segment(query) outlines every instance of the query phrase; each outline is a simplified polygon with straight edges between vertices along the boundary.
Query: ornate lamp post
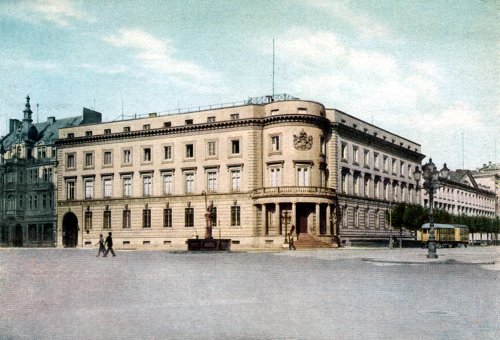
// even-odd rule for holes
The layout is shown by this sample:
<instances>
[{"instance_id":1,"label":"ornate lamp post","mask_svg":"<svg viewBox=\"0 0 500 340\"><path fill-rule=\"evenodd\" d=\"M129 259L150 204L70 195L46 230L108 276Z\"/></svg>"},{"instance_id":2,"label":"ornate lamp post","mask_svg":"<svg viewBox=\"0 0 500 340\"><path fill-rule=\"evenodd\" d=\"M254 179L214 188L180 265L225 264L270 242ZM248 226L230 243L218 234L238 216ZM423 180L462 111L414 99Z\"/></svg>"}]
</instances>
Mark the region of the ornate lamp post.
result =
<instances>
[{"instance_id":1,"label":"ornate lamp post","mask_svg":"<svg viewBox=\"0 0 500 340\"><path fill-rule=\"evenodd\" d=\"M413 174L413 176L417 184L417 190L420 190L419 182L423 176L424 181L422 187L429 194L429 216L430 226L429 230L428 251L427 258L438 258L435 240L433 216L433 201L436 190L444 186L446 184L442 181L449 178L449 171L445 162L442 169L438 171L435 165L430 157L428 164L427 162L422 168L423 172L417 167Z\"/></svg>"}]
</instances>

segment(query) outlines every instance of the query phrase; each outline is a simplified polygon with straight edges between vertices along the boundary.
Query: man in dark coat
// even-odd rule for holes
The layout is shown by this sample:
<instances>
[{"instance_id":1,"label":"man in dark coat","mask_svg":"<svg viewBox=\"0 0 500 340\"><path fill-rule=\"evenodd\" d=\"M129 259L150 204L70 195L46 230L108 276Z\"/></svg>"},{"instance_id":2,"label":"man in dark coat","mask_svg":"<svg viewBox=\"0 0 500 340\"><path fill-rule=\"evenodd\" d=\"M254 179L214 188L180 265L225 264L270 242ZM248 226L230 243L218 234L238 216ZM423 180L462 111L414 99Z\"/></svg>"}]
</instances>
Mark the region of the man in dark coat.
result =
<instances>
[{"instance_id":1,"label":"man in dark coat","mask_svg":"<svg viewBox=\"0 0 500 340\"><path fill-rule=\"evenodd\" d=\"M116 256L113 250L113 247L112 234L113 233L109 232L107 238L106 236L105 244L107 245L107 249L103 256L104 257L106 257L109 252L111 252L114 258Z\"/></svg>"}]
</instances>

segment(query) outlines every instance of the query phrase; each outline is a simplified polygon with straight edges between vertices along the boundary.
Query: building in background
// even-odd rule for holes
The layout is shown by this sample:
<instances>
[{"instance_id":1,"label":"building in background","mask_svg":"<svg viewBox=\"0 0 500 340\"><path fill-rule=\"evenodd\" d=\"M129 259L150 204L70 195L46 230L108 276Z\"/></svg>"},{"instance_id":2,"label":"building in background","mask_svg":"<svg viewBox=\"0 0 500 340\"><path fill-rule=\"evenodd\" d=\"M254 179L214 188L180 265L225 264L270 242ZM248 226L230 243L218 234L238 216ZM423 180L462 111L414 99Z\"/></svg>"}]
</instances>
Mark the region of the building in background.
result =
<instances>
[{"instance_id":1,"label":"building in background","mask_svg":"<svg viewBox=\"0 0 500 340\"><path fill-rule=\"evenodd\" d=\"M56 174L56 151L54 143L58 136L58 129L66 127L101 122L101 114L84 108L82 116L58 120L51 116L43 123L33 123L29 95L26 100L23 120L10 119L9 132L0 142L0 246L30 247L42 247L55 246L56 224L56 198L57 186L55 182Z\"/></svg>"},{"instance_id":2,"label":"building in background","mask_svg":"<svg viewBox=\"0 0 500 340\"><path fill-rule=\"evenodd\" d=\"M435 208L443 210L454 215L481 216L492 218L496 217L497 197L492 187L480 183L483 181L477 181L473 174L470 170L456 170L450 172L450 178L444 182L446 185L436 191L433 202ZM423 189L422 194L424 208L429 206L427 193Z\"/></svg>"},{"instance_id":3,"label":"building in background","mask_svg":"<svg viewBox=\"0 0 500 340\"><path fill-rule=\"evenodd\" d=\"M475 180L478 185L482 185L489 188L488 190L493 191L496 195L496 205L495 210L496 216L500 217L500 164L495 164L489 161L489 164L483 164L483 166L475 171L470 171Z\"/></svg>"},{"instance_id":4,"label":"building in background","mask_svg":"<svg viewBox=\"0 0 500 340\"><path fill-rule=\"evenodd\" d=\"M419 145L336 110L326 109L322 104L283 96L254 98L242 103L208 108L180 114L164 115L151 114L144 118L60 129L60 139L56 142L58 159L57 182L58 188L58 246L93 246L101 232L113 231L116 247L128 248L185 246L185 239L204 235L206 201L213 202L214 237L232 238L233 246L281 247L290 228L294 226L299 240L313 240L322 244L359 238L366 239L388 238L392 231L386 220L386 212L392 202L418 202L411 173L423 158Z\"/></svg>"}]
</instances>

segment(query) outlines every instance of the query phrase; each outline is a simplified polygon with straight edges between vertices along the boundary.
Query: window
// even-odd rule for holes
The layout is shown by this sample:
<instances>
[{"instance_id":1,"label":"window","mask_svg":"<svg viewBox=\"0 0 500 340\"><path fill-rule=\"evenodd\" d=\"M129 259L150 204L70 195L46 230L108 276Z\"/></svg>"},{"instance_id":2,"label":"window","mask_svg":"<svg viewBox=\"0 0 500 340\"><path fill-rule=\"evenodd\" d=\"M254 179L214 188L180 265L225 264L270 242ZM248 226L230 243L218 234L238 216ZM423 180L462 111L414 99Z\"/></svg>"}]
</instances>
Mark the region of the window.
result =
<instances>
[{"instance_id":1,"label":"window","mask_svg":"<svg viewBox=\"0 0 500 340\"><path fill-rule=\"evenodd\" d=\"M374 153L374 169L377 170L379 169L379 155L378 153Z\"/></svg>"},{"instance_id":2,"label":"window","mask_svg":"<svg viewBox=\"0 0 500 340\"><path fill-rule=\"evenodd\" d=\"M347 162L348 158L348 150L347 143L344 143L344 141L341 145L341 156L343 161Z\"/></svg>"},{"instance_id":3,"label":"window","mask_svg":"<svg viewBox=\"0 0 500 340\"><path fill-rule=\"evenodd\" d=\"M152 177L148 175L147 176L143 176L143 196L151 196L152 194Z\"/></svg>"},{"instance_id":4,"label":"window","mask_svg":"<svg viewBox=\"0 0 500 340\"><path fill-rule=\"evenodd\" d=\"M29 224L28 227L28 237L29 241L37 241L38 237L37 225L35 224Z\"/></svg>"},{"instance_id":5,"label":"window","mask_svg":"<svg viewBox=\"0 0 500 340\"><path fill-rule=\"evenodd\" d=\"M8 196L6 200L6 210L11 211L16 209L16 201L14 196Z\"/></svg>"},{"instance_id":6,"label":"window","mask_svg":"<svg viewBox=\"0 0 500 340\"><path fill-rule=\"evenodd\" d=\"M103 229L110 229L111 227L111 211L107 210L106 209L103 213Z\"/></svg>"},{"instance_id":7,"label":"window","mask_svg":"<svg viewBox=\"0 0 500 340\"><path fill-rule=\"evenodd\" d=\"M150 162L152 158L151 150L152 149L148 147L143 149L143 161L146 162Z\"/></svg>"},{"instance_id":8,"label":"window","mask_svg":"<svg viewBox=\"0 0 500 340\"><path fill-rule=\"evenodd\" d=\"M164 146L164 160L172 160L172 146Z\"/></svg>"},{"instance_id":9,"label":"window","mask_svg":"<svg viewBox=\"0 0 500 340\"><path fill-rule=\"evenodd\" d=\"M150 130L150 124L144 124L143 126L143 130Z\"/></svg>"},{"instance_id":10,"label":"window","mask_svg":"<svg viewBox=\"0 0 500 340\"><path fill-rule=\"evenodd\" d=\"M163 127L166 128L171 127L171 122L164 122Z\"/></svg>"},{"instance_id":11,"label":"window","mask_svg":"<svg viewBox=\"0 0 500 340\"><path fill-rule=\"evenodd\" d=\"M374 188L375 198L379 199L380 197L380 182L379 180L375 180L374 184L375 186Z\"/></svg>"},{"instance_id":12,"label":"window","mask_svg":"<svg viewBox=\"0 0 500 340\"><path fill-rule=\"evenodd\" d=\"M112 196L112 178L107 177L109 178L103 178L103 196L106 198L108 198Z\"/></svg>"},{"instance_id":13,"label":"window","mask_svg":"<svg viewBox=\"0 0 500 340\"><path fill-rule=\"evenodd\" d=\"M92 136L92 131L86 131L85 134L85 136L90 137Z\"/></svg>"},{"instance_id":14,"label":"window","mask_svg":"<svg viewBox=\"0 0 500 340\"><path fill-rule=\"evenodd\" d=\"M131 211L128 209L126 209L122 211L122 227L125 228L131 228Z\"/></svg>"},{"instance_id":15,"label":"window","mask_svg":"<svg viewBox=\"0 0 500 340\"><path fill-rule=\"evenodd\" d=\"M66 162L67 160L66 164L67 168L75 168L75 155L73 154L68 154L67 157Z\"/></svg>"},{"instance_id":16,"label":"window","mask_svg":"<svg viewBox=\"0 0 500 340\"><path fill-rule=\"evenodd\" d=\"M93 154L91 153L85 153L85 167L92 167L93 165Z\"/></svg>"},{"instance_id":17,"label":"window","mask_svg":"<svg viewBox=\"0 0 500 340\"><path fill-rule=\"evenodd\" d=\"M396 159L392 159L392 174L395 175L396 175L397 167L397 163Z\"/></svg>"},{"instance_id":18,"label":"window","mask_svg":"<svg viewBox=\"0 0 500 340\"><path fill-rule=\"evenodd\" d=\"M111 134L111 129L104 129L104 134Z\"/></svg>"},{"instance_id":19,"label":"window","mask_svg":"<svg viewBox=\"0 0 500 340\"><path fill-rule=\"evenodd\" d=\"M281 168L277 167L272 167L269 169L270 173L270 186L273 187L277 187L281 186Z\"/></svg>"},{"instance_id":20,"label":"window","mask_svg":"<svg viewBox=\"0 0 500 340\"><path fill-rule=\"evenodd\" d=\"M365 167L369 167L369 150L364 150L364 165Z\"/></svg>"},{"instance_id":21,"label":"window","mask_svg":"<svg viewBox=\"0 0 500 340\"><path fill-rule=\"evenodd\" d=\"M92 199L94 196L94 180L92 179L86 179L84 180L85 194L85 199Z\"/></svg>"},{"instance_id":22,"label":"window","mask_svg":"<svg viewBox=\"0 0 500 340\"><path fill-rule=\"evenodd\" d=\"M210 192L216 192L217 190L217 172L215 171L211 171L207 172L207 191Z\"/></svg>"},{"instance_id":23,"label":"window","mask_svg":"<svg viewBox=\"0 0 500 340\"><path fill-rule=\"evenodd\" d=\"M163 175L164 193L165 195L169 195L173 194L173 173L166 173Z\"/></svg>"},{"instance_id":24,"label":"window","mask_svg":"<svg viewBox=\"0 0 500 340\"><path fill-rule=\"evenodd\" d=\"M214 141L208 141L207 144L207 155L210 157L212 157L217 155L216 142Z\"/></svg>"},{"instance_id":25,"label":"window","mask_svg":"<svg viewBox=\"0 0 500 340\"><path fill-rule=\"evenodd\" d=\"M185 157L188 158L194 158L194 145L192 144L186 144L185 147L186 147L185 152L186 150Z\"/></svg>"},{"instance_id":26,"label":"window","mask_svg":"<svg viewBox=\"0 0 500 340\"><path fill-rule=\"evenodd\" d=\"M130 127L129 126L125 126L124 128L123 126L123 132L130 132Z\"/></svg>"},{"instance_id":27,"label":"window","mask_svg":"<svg viewBox=\"0 0 500 340\"><path fill-rule=\"evenodd\" d=\"M364 182L364 196L366 197L370 197L370 187L371 181L369 177L365 177Z\"/></svg>"},{"instance_id":28,"label":"window","mask_svg":"<svg viewBox=\"0 0 500 340\"><path fill-rule=\"evenodd\" d=\"M241 171L239 170L232 170L231 173L231 190L234 191L238 191L240 190L241 182Z\"/></svg>"},{"instance_id":29,"label":"window","mask_svg":"<svg viewBox=\"0 0 500 340\"><path fill-rule=\"evenodd\" d=\"M357 146L353 146L353 163L358 164L359 164L359 151Z\"/></svg>"},{"instance_id":30,"label":"window","mask_svg":"<svg viewBox=\"0 0 500 340\"><path fill-rule=\"evenodd\" d=\"M73 181L68 181L66 184L66 192L67 200L74 200L75 198L75 182ZM31 199L31 196L30 197Z\"/></svg>"},{"instance_id":31,"label":"window","mask_svg":"<svg viewBox=\"0 0 500 340\"><path fill-rule=\"evenodd\" d=\"M280 147L280 136L271 136L271 147L273 152L277 152L281 150Z\"/></svg>"},{"instance_id":32,"label":"window","mask_svg":"<svg viewBox=\"0 0 500 340\"><path fill-rule=\"evenodd\" d=\"M231 153L234 154L239 154L240 152L240 141L238 140L232 140L231 143Z\"/></svg>"},{"instance_id":33,"label":"window","mask_svg":"<svg viewBox=\"0 0 500 340\"><path fill-rule=\"evenodd\" d=\"M163 227L167 228L171 228L172 226L172 209L170 208L165 208L163 212Z\"/></svg>"},{"instance_id":34,"label":"window","mask_svg":"<svg viewBox=\"0 0 500 340\"><path fill-rule=\"evenodd\" d=\"M103 164L104 166L108 166L112 165L112 152L110 151L105 151L104 154L103 160Z\"/></svg>"},{"instance_id":35,"label":"window","mask_svg":"<svg viewBox=\"0 0 500 340\"><path fill-rule=\"evenodd\" d=\"M143 208L143 220L142 227L145 228L151 228L151 211L149 208L145 208L144 210Z\"/></svg>"},{"instance_id":36,"label":"window","mask_svg":"<svg viewBox=\"0 0 500 340\"><path fill-rule=\"evenodd\" d=\"M342 173L341 178L342 192L344 193L348 193L348 174L346 173Z\"/></svg>"},{"instance_id":37,"label":"window","mask_svg":"<svg viewBox=\"0 0 500 340\"><path fill-rule=\"evenodd\" d=\"M217 209L216 207L212 207L211 214L212 212L211 217L211 222L213 227L216 227L217 225Z\"/></svg>"},{"instance_id":38,"label":"window","mask_svg":"<svg viewBox=\"0 0 500 340\"><path fill-rule=\"evenodd\" d=\"M321 155L326 155L326 141L324 136L321 136L320 139L320 151Z\"/></svg>"},{"instance_id":39,"label":"window","mask_svg":"<svg viewBox=\"0 0 500 340\"><path fill-rule=\"evenodd\" d=\"M186 119L185 122L186 125L192 125L193 123L193 119Z\"/></svg>"},{"instance_id":40,"label":"window","mask_svg":"<svg viewBox=\"0 0 500 340\"><path fill-rule=\"evenodd\" d=\"M385 156L384 154L383 159L383 168L384 172L388 172L389 170L388 156Z\"/></svg>"},{"instance_id":41,"label":"window","mask_svg":"<svg viewBox=\"0 0 500 340\"><path fill-rule=\"evenodd\" d=\"M240 226L240 206L231 206L231 226Z\"/></svg>"},{"instance_id":42,"label":"window","mask_svg":"<svg viewBox=\"0 0 500 340\"><path fill-rule=\"evenodd\" d=\"M207 117L207 123L214 123L216 120L215 116L209 116L211 117Z\"/></svg>"},{"instance_id":43,"label":"window","mask_svg":"<svg viewBox=\"0 0 500 340\"><path fill-rule=\"evenodd\" d=\"M53 194L51 193L48 194L48 199L49 209L52 209L54 207L53 204ZM21 200L23 197L24 196L21 196Z\"/></svg>"},{"instance_id":44,"label":"window","mask_svg":"<svg viewBox=\"0 0 500 340\"><path fill-rule=\"evenodd\" d=\"M353 187L354 193L355 195L359 195L359 177L358 175L354 175L353 178Z\"/></svg>"},{"instance_id":45,"label":"window","mask_svg":"<svg viewBox=\"0 0 500 340\"><path fill-rule=\"evenodd\" d=\"M384 199L389 200L389 184L390 183L386 182L384 184Z\"/></svg>"},{"instance_id":46,"label":"window","mask_svg":"<svg viewBox=\"0 0 500 340\"><path fill-rule=\"evenodd\" d=\"M185 193L193 193L194 191L194 173L186 173L185 176Z\"/></svg>"},{"instance_id":47,"label":"window","mask_svg":"<svg viewBox=\"0 0 500 340\"><path fill-rule=\"evenodd\" d=\"M85 212L84 221L84 228L87 229L92 229L92 213L91 211L87 211Z\"/></svg>"},{"instance_id":48,"label":"window","mask_svg":"<svg viewBox=\"0 0 500 340\"><path fill-rule=\"evenodd\" d=\"M403 161L400 161L400 176L403 177L404 175L404 173L405 165Z\"/></svg>"},{"instance_id":49,"label":"window","mask_svg":"<svg viewBox=\"0 0 500 340\"><path fill-rule=\"evenodd\" d=\"M42 194L42 209L45 209L43 210L47 209L47 196L46 194Z\"/></svg>"},{"instance_id":50,"label":"window","mask_svg":"<svg viewBox=\"0 0 500 340\"><path fill-rule=\"evenodd\" d=\"M123 177L122 182L123 180L123 196L126 197L131 197L132 195L132 178L130 177Z\"/></svg>"},{"instance_id":51,"label":"window","mask_svg":"<svg viewBox=\"0 0 500 340\"><path fill-rule=\"evenodd\" d=\"M43 170L43 181L46 182L51 182L52 180L52 168L46 168L44 169Z\"/></svg>"},{"instance_id":52,"label":"window","mask_svg":"<svg viewBox=\"0 0 500 340\"><path fill-rule=\"evenodd\" d=\"M239 114L237 113L235 114L231 114L230 116L230 120L235 120L239 119Z\"/></svg>"},{"instance_id":53,"label":"window","mask_svg":"<svg viewBox=\"0 0 500 340\"><path fill-rule=\"evenodd\" d=\"M33 210L37 210L38 208L38 195L36 194L34 195L33 196ZM15 207L15 198L14 200L14 209Z\"/></svg>"},{"instance_id":54,"label":"window","mask_svg":"<svg viewBox=\"0 0 500 340\"><path fill-rule=\"evenodd\" d=\"M20 209L24 209L24 195L20 195L19 200L19 207ZM52 207L50 203L49 208L51 208ZM50 197L51 197L51 194L47 195Z\"/></svg>"},{"instance_id":55,"label":"window","mask_svg":"<svg viewBox=\"0 0 500 340\"><path fill-rule=\"evenodd\" d=\"M186 208L185 209L185 227L194 227L194 208L188 207Z\"/></svg>"},{"instance_id":56,"label":"window","mask_svg":"<svg viewBox=\"0 0 500 340\"><path fill-rule=\"evenodd\" d=\"M70 139L74 138L75 137L74 133L68 133L67 138Z\"/></svg>"},{"instance_id":57,"label":"window","mask_svg":"<svg viewBox=\"0 0 500 340\"><path fill-rule=\"evenodd\" d=\"M131 164L132 159L131 155L131 151L130 149L126 149L124 150L123 151L123 163L126 164Z\"/></svg>"},{"instance_id":58,"label":"window","mask_svg":"<svg viewBox=\"0 0 500 340\"><path fill-rule=\"evenodd\" d=\"M309 167L297 167L297 185L300 186L309 186Z\"/></svg>"}]
</instances>

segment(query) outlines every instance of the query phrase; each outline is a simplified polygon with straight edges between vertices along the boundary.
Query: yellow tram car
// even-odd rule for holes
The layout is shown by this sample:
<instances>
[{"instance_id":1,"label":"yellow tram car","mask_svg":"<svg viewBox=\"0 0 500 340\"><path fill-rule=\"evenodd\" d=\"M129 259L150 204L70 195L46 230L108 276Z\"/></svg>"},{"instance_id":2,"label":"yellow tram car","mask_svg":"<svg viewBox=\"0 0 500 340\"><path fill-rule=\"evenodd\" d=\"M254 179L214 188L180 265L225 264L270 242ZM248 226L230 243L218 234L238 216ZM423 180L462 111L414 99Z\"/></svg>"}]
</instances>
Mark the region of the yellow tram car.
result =
<instances>
[{"instance_id":1,"label":"yellow tram car","mask_svg":"<svg viewBox=\"0 0 500 340\"><path fill-rule=\"evenodd\" d=\"M452 224L442 224L434 223L434 229L435 237L437 245L442 247L446 246L451 247L463 246L467 247L469 240L469 231L468 227L464 225ZM426 245L429 239L429 235L430 223L425 223L427 224L422 225L421 229L417 231L417 240Z\"/></svg>"}]
</instances>

